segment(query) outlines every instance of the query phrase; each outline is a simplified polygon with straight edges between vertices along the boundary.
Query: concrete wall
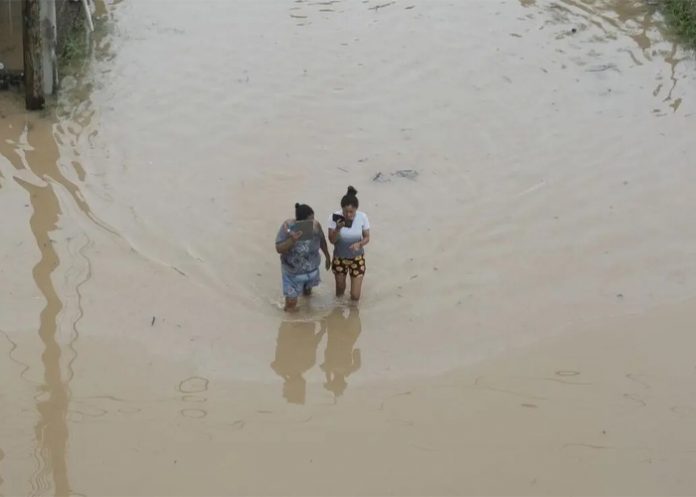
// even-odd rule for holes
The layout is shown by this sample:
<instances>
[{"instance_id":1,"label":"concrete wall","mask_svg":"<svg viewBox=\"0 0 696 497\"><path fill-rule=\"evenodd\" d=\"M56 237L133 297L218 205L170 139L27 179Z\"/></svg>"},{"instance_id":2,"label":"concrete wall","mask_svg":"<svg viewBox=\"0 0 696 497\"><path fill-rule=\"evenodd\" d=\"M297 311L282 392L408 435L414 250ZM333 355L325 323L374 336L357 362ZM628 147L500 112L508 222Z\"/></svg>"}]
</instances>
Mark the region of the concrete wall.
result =
<instances>
[{"instance_id":1,"label":"concrete wall","mask_svg":"<svg viewBox=\"0 0 696 497\"><path fill-rule=\"evenodd\" d=\"M0 0L0 63L4 64L6 70L14 72L21 72L23 68L22 37L22 0ZM75 27L82 29L84 21L84 14L81 2L72 0L55 0L56 6L57 41L56 51L58 55L62 53L68 33Z\"/></svg>"},{"instance_id":2,"label":"concrete wall","mask_svg":"<svg viewBox=\"0 0 696 497\"><path fill-rule=\"evenodd\" d=\"M4 65L6 70L20 72L23 68L22 39L22 4L21 0L0 0L0 62Z\"/></svg>"}]
</instances>

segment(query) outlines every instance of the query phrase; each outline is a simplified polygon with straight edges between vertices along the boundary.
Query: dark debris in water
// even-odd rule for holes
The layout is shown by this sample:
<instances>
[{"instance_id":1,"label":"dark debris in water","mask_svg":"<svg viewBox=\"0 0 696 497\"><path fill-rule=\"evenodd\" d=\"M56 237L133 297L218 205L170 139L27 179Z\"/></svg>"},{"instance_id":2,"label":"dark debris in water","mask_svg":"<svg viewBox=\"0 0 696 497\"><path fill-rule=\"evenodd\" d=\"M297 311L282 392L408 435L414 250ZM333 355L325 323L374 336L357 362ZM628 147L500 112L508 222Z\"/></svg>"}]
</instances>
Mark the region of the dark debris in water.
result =
<instances>
[{"instance_id":1,"label":"dark debris in water","mask_svg":"<svg viewBox=\"0 0 696 497\"><path fill-rule=\"evenodd\" d=\"M411 169L401 169L403 170L398 170L388 175L380 171L372 179L372 181L382 183L391 181L392 177L402 178L403 179L416 180L419 174L417 170Z\"/></svg>"},{"instance_id":2,"label":"dark debris in water","mask_svg":"<svg viewBox=\"0 0 696 497\"><path fill-rule=\"evenodd\" d=\"M604 64L596 65L592 66L585 71L590 72L603 72L609 70L613 70L617 72L621 72L620 71L616 65L617 64L609 63L608 64Z\"/></svg>"},{"instance_id":3,"label":"dark debris in water","mask_svg":"<svg viewBox=\"0 0 696 497\"><path fill-rule=\"evenodd\" d=\"M396 176L408 179L415 180L419 174L418 171L411 169L405 169L401 170L398 170L394 173L391 175Z\"/></svg>"},{"instance_id":4,"label":"dark debris in water","mask_svg":"<svg viewBox=\"0 0 696 497\"><path fill-rule=\"evenodd\" d=\"M378 10L395 4L396 2L394 1L390 1L392 2L389 2L377 5L369 8L371 10L378 11Z\"/></svg>"}]
</instances>

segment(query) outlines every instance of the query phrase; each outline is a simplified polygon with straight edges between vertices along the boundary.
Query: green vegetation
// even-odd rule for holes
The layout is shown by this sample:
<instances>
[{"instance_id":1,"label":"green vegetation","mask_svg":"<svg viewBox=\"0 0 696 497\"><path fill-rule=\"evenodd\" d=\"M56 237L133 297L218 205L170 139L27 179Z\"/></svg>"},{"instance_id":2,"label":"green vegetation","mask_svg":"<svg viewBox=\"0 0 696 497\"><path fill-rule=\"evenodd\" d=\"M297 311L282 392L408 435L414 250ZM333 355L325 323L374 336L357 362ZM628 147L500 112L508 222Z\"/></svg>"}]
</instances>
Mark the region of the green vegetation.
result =
<instances>
[{"instance_id":1,"label":"green vegetation","mask_svg":"<svg viewBox=\"0 0 696 497\"><path fill-rule=\"evenodd\" d=\"M692 47L696 49L696 0L662 0L661 5L667 21L676 34Z\"/></svg>"},{"instance_id":2,"label":"green vegetation","mask_svg":"<svg viewBox=\"0 0 696 497\"><path fill-rule=\"evenodd\" d=\"M59 55L59 61L61 66L71 66L75 64L79 64L85 60L89 54L90 48L89 40L85 33L85 29L82 22L74 22L67 31L62 45L62 49Z\"/></svg>"}]
</instances>

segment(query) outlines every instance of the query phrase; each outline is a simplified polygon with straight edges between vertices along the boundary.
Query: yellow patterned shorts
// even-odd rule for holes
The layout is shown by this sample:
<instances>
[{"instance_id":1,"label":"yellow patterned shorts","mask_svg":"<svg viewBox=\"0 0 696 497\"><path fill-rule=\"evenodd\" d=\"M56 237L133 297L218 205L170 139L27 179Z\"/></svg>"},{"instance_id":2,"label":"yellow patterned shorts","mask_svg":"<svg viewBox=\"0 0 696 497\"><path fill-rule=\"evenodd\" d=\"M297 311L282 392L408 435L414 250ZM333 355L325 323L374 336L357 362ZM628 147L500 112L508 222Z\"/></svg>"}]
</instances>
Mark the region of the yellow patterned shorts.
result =
<instances>
[{"instance_id":1,"label":"yellow patterned shorts","mask_svg":"<svg viewBox=\"0 0 696 497\"><path fill-rule=\"evenodd\" d=\"M333 257L332 266L333 274L345 274L354 277L364 276L366 269L365 256L359 256L353 259Z\"/></svg>"}]
</instances>

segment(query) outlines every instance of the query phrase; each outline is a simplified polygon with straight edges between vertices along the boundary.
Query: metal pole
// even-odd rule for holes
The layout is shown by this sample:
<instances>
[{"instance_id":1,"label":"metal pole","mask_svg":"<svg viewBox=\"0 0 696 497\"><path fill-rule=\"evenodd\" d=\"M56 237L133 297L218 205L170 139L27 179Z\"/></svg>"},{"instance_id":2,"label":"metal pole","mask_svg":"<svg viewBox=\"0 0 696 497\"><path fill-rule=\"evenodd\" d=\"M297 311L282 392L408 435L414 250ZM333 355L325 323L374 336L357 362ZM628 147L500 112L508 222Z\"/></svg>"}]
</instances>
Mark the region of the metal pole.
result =
<instances>
[{"instance_id":1,"label":"metal pole","mask_svg":"<svg viewBox=\"0 0 696 497\"><path fill-rule=\"evenodd\" d=\"M55 51L57 43L56 14L55 0L40 0L41 27L42 45L42 61L43 89L44 95L54 94L57 85L57 60Z\"/></svg>"},{"instance_id":2,"label":"metal pole","mask_svg":"<svg viewBox=\"0 0 696 497\"><path fill-rule=\"evenodd\" d=\"M92 19L91 12L87 0L82 0L82 4L90 33L94 31L94 25Z\"/></svg>"}]
</instances>

